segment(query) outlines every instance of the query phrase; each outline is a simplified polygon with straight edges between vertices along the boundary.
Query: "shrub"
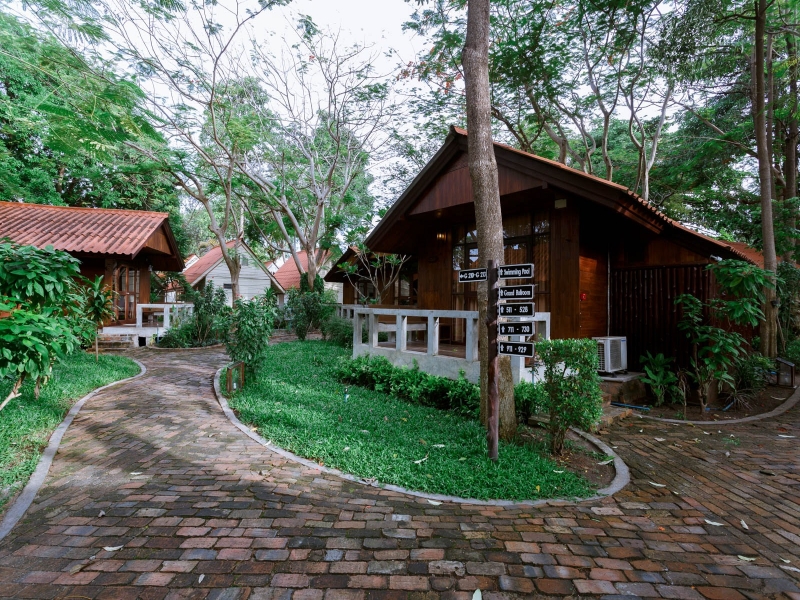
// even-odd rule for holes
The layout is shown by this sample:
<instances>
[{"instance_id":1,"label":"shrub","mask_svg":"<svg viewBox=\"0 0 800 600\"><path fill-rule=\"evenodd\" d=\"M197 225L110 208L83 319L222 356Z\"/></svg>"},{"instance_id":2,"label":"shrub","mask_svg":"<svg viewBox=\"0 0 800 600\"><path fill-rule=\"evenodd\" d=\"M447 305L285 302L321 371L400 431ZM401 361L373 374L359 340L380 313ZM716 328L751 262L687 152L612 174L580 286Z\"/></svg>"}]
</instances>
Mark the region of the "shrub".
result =
<instances>
[{"instance_id":1,"label":"shrub","mask_svg":"<svg viewBox=\"0 0 800 600\"><path fill-rule=\"evenodd\" d=\"M731 397L734 401L743 406L748 406L751 400L755 399L767 386L770 378L770 374L774 369L775 365L773 361L757 352L749 354L744 354L735 361L733 371L733 381Z\"/></svg>"},{"instance_id":2,"label":"shrub","mask_svg":"<svg viewBox=\"0 0 800 600\"><path fill-rule=\"evenodd\" d=\"M332 316L322 324L321 331L324 338L341 347L346 348L353 348L353 321L337 316Z\"/></svg>"},{"instance_id":3,"label":"shrub","mask_svg":"<svg viewBox=\"0 0 800 600\"><path fill-rule=\"evenodd\" d=\"M782 354L782 357L788 360L796 365L800 366L800 337L786 344L785 350Z\"/></svg>"},{"instance_id":4,"label":"shrub","mask_svg":"<svg viewBox=\"0 0 800 600\"><path fill-rule=\"evenodd\" d=\"M232 309L229 305L223 288L216 287L211 281L198 292L192 291L189 298L194 304L193 312L185 319L180 321L174 320L171 327L158 342L159 347L174 348L201 347L226 342L231 324Z\"/></svg>"},{"instance_id":5,"label":"shrub","mask_svg":"<svg viewBox=\"0 0 800 600\"><path fill-rule=\"evenodd\" d=\"M547 392L542 382L532 383L521 381L515 388L514 392L516 412L518 420L525 423L529 420L532 415L543 412L547 403L546 398Z\"/></svg>"},{"instance_id":6,"label":"shrub","mask_svg":"<svg viewBox=\"0 0 800 600\"><path fill-rule=\"evenodd\" d=\"M14 381L9 395L0 405L0 410L13 398L17 396L22 383L28 378L35 379L35 394L38 398L39 388L46 383L51 373L53 364L84 342L88 343L92 338L94 327L84 314L84 297L78 293L76 278L79 273L79 262L64 252L54 250L52 246L42 249L3 241L0 245L0 332L0 379L8 377Z\"/></svg>"},{"instance_id":7,"label":"shrub","mask_svg":"<svg viewBox=\"0 0 800 600\"><path fill-rule=\"evenodd\" d=\"M276 299L271 289L266 295L254 297L250 300L237 299L234 304L231 322L232 326L226 342L226 348L231 360L244 362L249 372L259 367L264 361L271 332L276 312Z\"/></svg>"},{"instance_id":8,"label":"shrub","mask_svg":"<svg viewBox=\"0 0 800 600\"><path fill-rule=\"evenodd\" d=\"M335 310L336 299L334 291L325 291L323 280L317 275L313 290L309 286L305 277L301 277L300 289L293 288L288 291L286 304L291 320L292 328L300 340L305 340L309 331L313 329L320 329L323 323L327 321L333 314Z\"/></svg>"},{"instance_id":9,"label":"shrub","mask_svg":"<svg viewBox=\"0 0 800 600\"><path fill-rule=\"evenodd\" d=\"M708 266L714 272L720 292L720 298L714 298L705 303L690 294L682 294L675 299L675 303L681 305L683 314L678 326L686 335L692 345L689 374L698 388L701 411L705 411L711 386L714 382L720 390L724 384L735 387L735 382L732 374L734 365L746 345L745 339L740 333L716 326L711 319L712 314L717 321L727 320L731 325L756 326L764 317L761 307L765 297L764 288L773 286L769 273L746 262L729 260Z\"/></svg>"},{"instance_id":10,"label":"shrub","mask_svg":"<svg viewBox=\"0 0 800 600\"><path fill-rule=\"evenodd\" d=\"M226 340L230 326L231 309L223 288L216 287L210 281L200 291L193 294L192 300L194 305L192 316L187 322L193 323L193 345L204 346L222 342Z\"/></svg>"},{"instance_id":11,"label":"shrub","mask_svg":"<svg viewBox=\"0 0 800 600\"><path fill-rule=\"evenodd\" d=\"M158 342L158 347L169 348L185 348L192 347L194 342L193 337L195 326L191 319L181 323L172 325L163 335Z\"/></svg>"},{"instance_id":12,"label":"shrub","mask_svg":"<svg viewBox=\"0 0 800 600\"><path fill-rule=\"evenodd\" d=\"M545 366L545 406L549 413L550 421L549 425L551 453L556 456L563 453L565 435L570 426L586 430L592 428L599 420L602 413L602 397L600 387L600 379L597 373L598 365L597 342L587 339L559 339L557 340L546 340L538 344L537 351Z\"/></svg>"},{"instance_id":13,"label":"shrub","mask_svg":"<svg viewBox=\"0 0 800 600\"><path fill-rule=\"evenodd\" d=\"M664 353L659 353L654 356L648 351L645 356L639 357L645 374L641 379L643 383L649 385L655 398L655 406L661 406L669 395L676 395L675 388L678 381L677 377L669 368L674 359L664 357Z\"/></svg>"},{"instance_id":14,"label":"shrub","mask_svg":"<svg viewBox=\"0 0 800 600\"><path fill-rule=\"evenodd\" d=\"M344 361L335 374L340 381L391 394L400 399L426 406L431 406L446 410L450 410L466 416L476 417L479 411L480 396L478 387L465 379L463 372L458 380L430 375L419 370L416 365L412 369L394 366L384 357L372 357L365 355L355 359Z\"/></svg>"}]
</instances>

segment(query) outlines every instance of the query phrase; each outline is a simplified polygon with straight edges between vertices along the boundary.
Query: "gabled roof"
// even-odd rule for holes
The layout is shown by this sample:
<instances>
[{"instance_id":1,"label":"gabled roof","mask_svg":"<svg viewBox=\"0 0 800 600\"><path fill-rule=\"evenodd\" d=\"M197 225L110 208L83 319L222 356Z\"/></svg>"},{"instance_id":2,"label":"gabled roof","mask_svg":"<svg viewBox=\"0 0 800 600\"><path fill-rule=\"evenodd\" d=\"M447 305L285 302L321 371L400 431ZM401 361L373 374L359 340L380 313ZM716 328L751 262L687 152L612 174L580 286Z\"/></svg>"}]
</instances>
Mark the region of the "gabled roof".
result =
<instances>
[{"instance_id":1,"label":"gabled roof","mask_svg":"<svg viewBox=\"0 0 800 600\"><path fill-rule=\"evenodd\" d=\"M193 286L197 282L201 280L205 277L224 260L220 246L215 246L185 270L183 274L189 284ZM267 268L246 243L242 241L237 242L235 241L229 241L225 244L229 249L238 246L242 247L256 263L259 268L266 273L273 285L278 289L278 293L285 293L284 287L279 283L274 275L269 272Z\"/></svg>"},{"instance_id":2,"label":"gabled roof","mask_svg":"<svg viewBox=\"0 0 800 600\"><path fill-rule=\"evenodd\" d=\"M495 142L494 147L498 165L520 176L519 189L532 188L532 182L538 182L539 187L551 186L587 199L607 208L636 223L656 233L668 231L687 244L702 250L706 254L719 254L746 260L752 260L734 247L699 233L669 218L636 194L623 186L569 167L561 163L522 151L507 145ZM412 243L414 229L413 210L426 193L457 159L467 154L467 131L456 127L452 127L443 145L402 194L366 239L365 244L374 251L388 252L411 251L408 247L399 249L399 245Z\"/></svg>"},{"instance_id":3,"label":"gabled roof","mask_svg":"<svg viewBox=\"0 0 800 600\"><path fill-rule=\"evenodd\" d=\"M132 260L141 254L146 254L154 267L161 270L179 271L183 269L183 263L169 225L167 213L129 210L55 206L12 202L0 202L0 238L6 237L19 244L41 247L52 246L56 249L79 255L104 255Z\"/></svg>"},{"instance_id":4,"label":"gabled roof","mask_svg":"<svg viewBox=\"0 0 800 600\"><path fill-rule=\"evenodd\" d=\"M300 288L301 275L293 258L289 257L275 273L274 276L283 287L286 290L293 288ZM299 260L304 272L307 272L308 266L308 257L306 251L301 250L297 253ZM322 264L330 257L330 252L324 252Z\"/></svg>"},{"instance_id":5,"label":"gabled roof","mask_svg":"<svg viewBox=\"0 0 800 600\"><path fill-rule=\"evenodd\" d=\"M214 246L183 271L183 275L189 284L193 285L221 262L223 259L221 250L219 246ZM230 241L226 244L229 249L234 246L235 241Z\"/></svg>"}]
</instances>

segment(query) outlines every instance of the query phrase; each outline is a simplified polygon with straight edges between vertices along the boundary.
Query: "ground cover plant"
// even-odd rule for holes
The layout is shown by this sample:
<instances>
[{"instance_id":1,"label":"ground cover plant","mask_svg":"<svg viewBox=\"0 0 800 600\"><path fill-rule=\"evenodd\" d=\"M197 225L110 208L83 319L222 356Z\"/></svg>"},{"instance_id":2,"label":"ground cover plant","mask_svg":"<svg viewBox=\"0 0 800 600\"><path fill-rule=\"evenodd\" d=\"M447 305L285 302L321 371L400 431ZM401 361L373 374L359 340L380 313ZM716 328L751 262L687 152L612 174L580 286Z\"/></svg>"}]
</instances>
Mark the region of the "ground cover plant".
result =
<instances>
[{"instance_id":1,"label":"ground cover plant","mask_svg":"<svg viewBox=\"0 0 800 600\"><path fill-rule=\"evenodd\" d=\"M49 384L42 389L38 399L34 399L34 383L31 379L21 387L21 394L7 405L0 420L0 507L4 506L11 496L26 483L34 469L51 434L74 403L95 388L138 374L141 370L136 363L124 357L103 355L95 363L95 357L87 353L77 352L67 356L65 360L55 365ZM0 396L6 396L14 383L7 379L0 381Z\"/></svg>"},{"instance_id":2,"label":"ground cover plant","mask_svg":"<svg viewBox=\"0 0 800 600\"><path fill-rule=\"evenodd\" d=\"M543 445L500 444L498 464L494 464L487 458L485 432L479 421L464 417L453 412L400 400L386 391L378 391L338 381L335 374L350 353L328 341L307 341L278 344L269 347L268 366L231 398L230 403L243 421L255 427L262 436L279 446L328 466L365 478L428 492L478 498L531 499L545 497L584 497L592 493L592 486L583 478L563 468L546 456L547 448Z\"/></svg>"}]
</instances>

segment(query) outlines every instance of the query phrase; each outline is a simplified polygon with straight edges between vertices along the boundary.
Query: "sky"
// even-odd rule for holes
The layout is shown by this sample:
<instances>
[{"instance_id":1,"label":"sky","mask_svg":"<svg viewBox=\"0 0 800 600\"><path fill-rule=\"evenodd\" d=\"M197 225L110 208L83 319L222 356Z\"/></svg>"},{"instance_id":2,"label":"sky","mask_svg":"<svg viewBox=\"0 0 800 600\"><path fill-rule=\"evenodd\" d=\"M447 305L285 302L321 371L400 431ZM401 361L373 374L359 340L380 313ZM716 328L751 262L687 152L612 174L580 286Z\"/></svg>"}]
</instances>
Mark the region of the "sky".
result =
<instances>
[{"instance_id":1,"label":"sky","mask_svg":"<svg viewBox=\"0 0 800 600\"><path fill-rule=\"evenodd\" d=\"M409 20L417 5L415 1L407 2L403 0L295 0L288 5L274 10L272 14L281 15L285 20L287 29L296 19L296 15L309 15L319 27L341 30L344 39L353 43L373 44L376 50L383 52L392 49L397 51L397 58L386 59L385 65L379 65L379 70L394 68L397 63L405 64L414 59L423 42L411 32L403 32L402 23ZM278 30L278 22L274 28Z\"/></svg>"}]
</instances>

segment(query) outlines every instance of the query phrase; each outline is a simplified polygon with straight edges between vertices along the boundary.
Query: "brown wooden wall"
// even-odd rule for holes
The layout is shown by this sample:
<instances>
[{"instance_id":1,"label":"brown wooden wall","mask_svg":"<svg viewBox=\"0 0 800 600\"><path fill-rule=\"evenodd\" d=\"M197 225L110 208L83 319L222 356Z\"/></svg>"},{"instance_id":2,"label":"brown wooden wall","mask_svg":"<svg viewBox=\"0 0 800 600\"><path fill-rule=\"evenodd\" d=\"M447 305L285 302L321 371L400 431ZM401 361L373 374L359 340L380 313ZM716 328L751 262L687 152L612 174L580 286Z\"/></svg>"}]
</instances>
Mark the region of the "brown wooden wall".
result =
<instances>
[{"instance_id":1,"label":"brown wooden wall","mask_svg":"<svg viewBox=\"0 0 800 600\"><path fill-rule=\"evenodd\" d=\"M585 294L585 299L580 299L580 337L593 337L607 335L608 327L608 262L606 253L587 248L582 248L580 260L580 293L582 298Z\"/></svg>"},{"instance_id":2,"label":"brown wooden wall","mask_svg":"<svg viewBox=\"0 0 800 600\"><path fill-rule=\"evenodd\" d=\"M350 282L346 280L342 283L343 287L343 304L355 304L357 300L357 296L354 287Z\"/></svg>"},{"instance_id":3,"label":"brown wooden wall","mask_svg":"<svg viewBox=\"0 0 800 600\"><path fill-rule=\"evenodd\" d=\"M551 299L550 311L551 315L551 338L571 338L580 337L580 264L579 215L577 201L569 200L566 208L554 209L551 213L551 243L550 247Z\"/></svg>"},{"instance_id":4,"label":"brown wooden wall","mask_svg":"<svg viewBox=\"0 0 800 600\"><path fill-rule=\"evenodd\" d=\"M676 328L681 315L673 300L681 294L691 293L704 302L716 292L712 275L704 265L690 265L628 268L612 270L612 300L611 335L623 335L627 337L629 369L638 369L640 365L639 357L648 351L654 354L662 352L665 356L675 358L680 365L688 365L690 350L686 335Z\"/></svg>"},{"instance_id":5,"label":"brown wooden wall","mask_svg":"<svg viewBox=\"0 0 800 600\"><path fill-rule=\"evenodd\" d=\"M432 232L425 238L421 238L418 266L418 306L425 309L440 310L451 310L453 269L452 260L452 243L451 234L447 234L445 240L437 240Z\"/></svg>"}]
</instances>

